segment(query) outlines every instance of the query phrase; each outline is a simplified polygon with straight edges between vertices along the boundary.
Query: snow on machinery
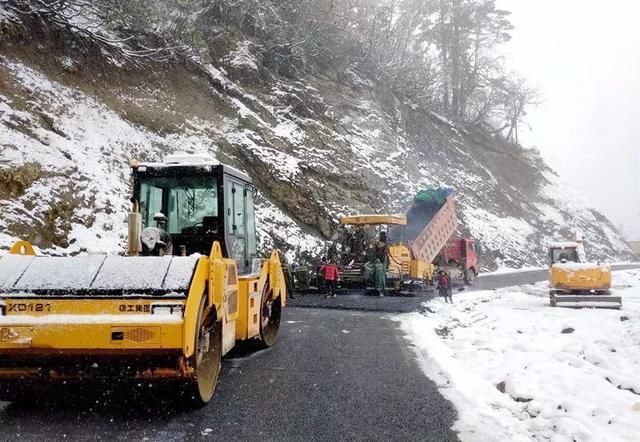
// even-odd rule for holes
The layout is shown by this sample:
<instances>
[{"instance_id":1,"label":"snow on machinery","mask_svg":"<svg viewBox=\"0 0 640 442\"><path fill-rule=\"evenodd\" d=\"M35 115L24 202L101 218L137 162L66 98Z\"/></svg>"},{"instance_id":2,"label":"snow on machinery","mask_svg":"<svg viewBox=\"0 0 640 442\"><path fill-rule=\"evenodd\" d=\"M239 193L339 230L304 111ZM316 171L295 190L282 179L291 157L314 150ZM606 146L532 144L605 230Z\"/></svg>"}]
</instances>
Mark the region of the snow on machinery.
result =
<instances>
[{"instance_id":1,"label":"snow on machinery","mask_svg":"<svg viewBox=\"0 0 640 442\"><path fill-rule=\"evenodd\" d=\"M452 192L447 189L427 189L418 193L406 215L358 215L341 218L342 226L355 226L353 230L343 235L342 245L341 266L344 281L348 284L360 287L367 287L369 283L368 265L377 257L385 264L388 286L397 291L417 285L429 285L433 283L434 275L433 261L456 229L458 224Z\"/></svg>"},{"instance_id":2,"label":"snow on machinery","mask_svg":"<svg viewBox=\"0 0 640 442\"><path fill-rule=\"evenodd\" d=\"M611 269L609 265L597 263L587 263L581 235L576 235L576 241L552 243L549 247L550 268L549 272L550 294L550 305L554 307L559 305L579 307L592 306L610 308L620 308L622 303L621 297L611 295Z\"/></svg>"},{"instance_id":3,"label":"snow on machinery","mask_svg":"<svg viewBox=\"0 0 640 442\"><path fill-rule=\"evenodd\" d=\"M205 157L168 157L164 163L131 163L134 183L133 211L129 217L129 256L94 255L71 257L37 257L29 243L19 242L0 261L0 400L20 400L37 394L39 386L70 385L74 382L129 380L136 382L175 385L185 405L203 406L211 399L220 373L221 359L238 341L254 340L265 346L274 345L278 332L282 308L286 303L286 288L279 255L275 250L260 266L252 266L257 260L253 199L255 189L245 174Z\"/></svg>"}]
</instances>

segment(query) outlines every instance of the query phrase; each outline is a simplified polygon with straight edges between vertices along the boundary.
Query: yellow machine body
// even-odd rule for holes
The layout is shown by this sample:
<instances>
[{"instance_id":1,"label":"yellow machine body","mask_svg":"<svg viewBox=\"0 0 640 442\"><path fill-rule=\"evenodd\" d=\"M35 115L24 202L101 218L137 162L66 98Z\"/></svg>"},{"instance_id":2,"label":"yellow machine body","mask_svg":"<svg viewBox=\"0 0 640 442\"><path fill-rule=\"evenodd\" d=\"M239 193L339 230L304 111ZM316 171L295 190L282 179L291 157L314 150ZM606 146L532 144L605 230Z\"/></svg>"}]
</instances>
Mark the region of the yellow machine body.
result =
<instances>
[{"instance_id":1,"label":"yellow machine body","mask_svg":"<svg viewBox=\"0 0 640 442\"><path fill-rule=\"evenodd\" d=\"M424 280L430 283L434 282L435 271L435 267L432 263L428 263L417 259L412 259L410 263L410 278Z\"/></svg>"},{"instance_id":2,"label":"yellow machine body","mask_svg":"<svg viewBox=\"0 0 640 442\"><path fill-rule=\"evenodd\" d=\"M415 280L433 281L435 269L434 265L417 259L412 258L410 249L406 245L400 244L389 246L388 251L389 258L388 273L401 278L409 278Z\"/></svg>"},{"instance_id":3,"label":"yellow machine body","mask_svg":"<svg viewBox=\"0 0 640 442\"><path fill-rule=\"evenodd\" d=\"M98 356L119 361L131 359L137 361L127 373L131 378L184 378L194 375L187 361L193 356L196 337L202 319L197 316L204 296L208 312L222 325L223 354L228 352L239 341L259 337L262 297L280 298L283 307L286 303L286 287L279 256L275 250L263 264L260 273L237 276L235 259L223 259L219 243L214 242L210 256L198 258L186 295L140 296L129 294L117 297L31 296L18 293L0 294L0 383L9 379L23 379L27 377L50 379L93 377L102 377L101 367L95 367L94 373L76 372L41 365L50 357L71 362L83 357ZM10 250L15 254L32 255L34 250L26 243L20 243ZM52 270L56 269L56 260L61 258L49 257L48 261ZM139 257L126 257L134 267Z\"/></svg>"},{"instance_id":4,"label":"yellow machine body","mask_svg":"<svg viewBox=\"0 0 640 442\"><path fill-rule=\"evenodd\" d=\"M554 264L550 270L550 285L553 289L569 291L584 291L588 290L601 291L608 291L611 287L611 272L609 266L592 263L571 263L566 265L560 264Z\"/></svg>"},{"instance_id":5,"label":"yellow machine body","mask_svg":"<svg viewBox=\"0 0 640 442\"><path fill-rule=\"evenodd\" d=\"M100 380L113 381L151 379L176 380L185 403L201 406L212 400L224 357L239 341L254 340L266 348L276 343L282 309L286 304L286 285L279 254L276 250L258 266L254 202L255 190L247 174L204 155L169 155L162 163L131 163L133 188L132 210L128 218L128 256L96 254L57 257L39 256L28 242L18 241L0 261L0 400L21 400L37 391L41 382Z\"/></svg>"},{"instance_id":6,"label":"yellow machine body","mask_svg":"<svg viewBox=\"0 0 640 442\"><path fill-rule=\"evenodd\" d=\"M397 244L388 247L388 262L387 273L393 275L398 278L409 275L411 259L409 249L405 246L401 244Z\"/></svg>"}]
</instances>

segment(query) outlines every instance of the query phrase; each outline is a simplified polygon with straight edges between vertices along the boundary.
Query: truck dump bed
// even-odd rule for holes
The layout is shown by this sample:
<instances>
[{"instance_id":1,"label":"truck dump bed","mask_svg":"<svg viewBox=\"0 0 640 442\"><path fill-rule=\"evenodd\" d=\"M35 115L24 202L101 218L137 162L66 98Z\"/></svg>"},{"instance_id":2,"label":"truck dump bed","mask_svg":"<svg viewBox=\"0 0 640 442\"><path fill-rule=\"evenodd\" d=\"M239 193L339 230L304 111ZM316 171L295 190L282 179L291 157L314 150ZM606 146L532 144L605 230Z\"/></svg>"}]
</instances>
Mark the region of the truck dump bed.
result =
<instances>
[{"instance_id":1,"label":"truck dump bed","mask_svg":"<svg viewBox=\"0 0 640 442\"><path fill-rule=\"evenodd\" d=\"M409 244L414 258L424 262L430 263L434 260L449 238L455 233L458 223L452 191L445 189L428 189L420 192L416 195L414 202L407 214L407 224L404 234L404 238Z\"/></svg>"}]
</instances>

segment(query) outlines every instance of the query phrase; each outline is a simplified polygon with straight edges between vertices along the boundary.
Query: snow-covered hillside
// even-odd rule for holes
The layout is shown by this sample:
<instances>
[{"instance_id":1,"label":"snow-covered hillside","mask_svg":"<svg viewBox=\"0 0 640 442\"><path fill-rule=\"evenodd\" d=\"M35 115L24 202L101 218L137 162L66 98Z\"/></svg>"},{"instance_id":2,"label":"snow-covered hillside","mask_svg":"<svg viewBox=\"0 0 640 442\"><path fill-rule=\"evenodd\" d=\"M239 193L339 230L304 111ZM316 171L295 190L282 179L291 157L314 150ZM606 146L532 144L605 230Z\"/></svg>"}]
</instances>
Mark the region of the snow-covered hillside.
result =
<instances>
[{"instance_id":1,"label":"snow-covered hillside","mask_svg":"<svg viewBox=\"0 0 640 442\"><path fill-rule=\"evenodd\" d=\"M51 254L96 251L116 254L122 252L126 239L125 219L130 195L128 159L144 157L158 159L176 150L185 150L192 153L216 153L217 149L205 132L195 127L185 127L183 132L165 135L152 132L123 118L101 102L79 91L48 80L41 72L0 57L2 70L29 99L28 111L19 109L15 99L0 95L0 145L2 149L1 166L18 181L22 172L31 181L22 189L13 190L8 186L0 192L0 248L10 246L17 237L27 237ZM318 239L301 231L293 220L264 198L257 207L263 241L269 246L273 241L291 241L302 251L313 251L322 245Z\"/></svg>"},{"instance_id":2,"label":"snow-covered hillside","mask_svg":"<svg viewBox=\"0 0 640 442\"><path fill-rule=\"evenodd\" d=\"M215 65L200 63L196 67L156 66L156 70L123 70L104 61L95 63L38 47L5 46L0 62L0 244L4 248L16 238L27 238L54 254L95 249L112 252L123 250L128 199L128 159L157 160L170 152L208 153L251 174L263 194L258 216L264 245L275 244L296 253L318 250L333 232L339 215L357 212L403 211L420 188L443 185L455 189L463 233L477 237L486 267L544 264L546 242L567 238L575 229L583 232L593 257L628 260L631 252L610 222L591 208L533 152L500 144L478 132L468 131L431 112L422 110L379 91L375 84L354 72L351 79L336 80L320 74L295 81L263 73L245 43L241 42Z\"/></svg>"},{"instance_id":3,"label":"snow-covered hillside","mask_svg":"<svg viewBox=\"0 0 640 442\"><path fill-rule=\"evenodd\" d=\"M454 428L463 441L518 441L541 440L564 441L637 441L640 434L640 350L638 346L640 339L640 270L613 273L614 293L623 297L622 310L553 308L548 305L548 283L490 291L454 294L454 305L446 304L438 298L427 305L424 314L417 313L399 317L404 329L413 343L425 374L436 382L444 396L453 402L458 411L459 419Z\"/></svg>"}]
</instances>

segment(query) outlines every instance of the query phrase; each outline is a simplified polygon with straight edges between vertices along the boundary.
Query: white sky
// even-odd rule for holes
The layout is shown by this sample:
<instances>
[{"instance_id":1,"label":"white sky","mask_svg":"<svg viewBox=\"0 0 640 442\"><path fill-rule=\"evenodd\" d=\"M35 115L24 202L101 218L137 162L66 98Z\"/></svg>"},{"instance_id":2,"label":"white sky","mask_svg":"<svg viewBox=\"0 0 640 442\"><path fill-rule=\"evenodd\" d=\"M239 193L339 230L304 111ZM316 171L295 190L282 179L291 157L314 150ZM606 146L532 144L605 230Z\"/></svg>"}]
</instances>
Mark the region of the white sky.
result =
<instances>
[{"instance_id":1,"label":"white sky","mask_svg":"<svg viewBox=\"0 0 640 442\"><path fill-rule=\"evenodd\" d=\"M511 20L515 27L512 41L506 45L505 50L515 69L539 87L544 103L529 112L528 120L532 130L521 135L523 144L537 146L550 165L577 188L593 206L600 210L634 239L640 239L640 109L640 0L497 0L498 7L512 12Z\"/></svg>"}]
</instances>

